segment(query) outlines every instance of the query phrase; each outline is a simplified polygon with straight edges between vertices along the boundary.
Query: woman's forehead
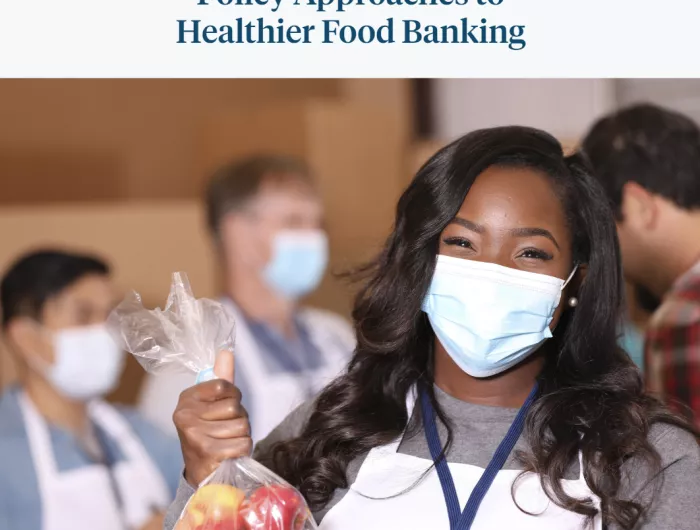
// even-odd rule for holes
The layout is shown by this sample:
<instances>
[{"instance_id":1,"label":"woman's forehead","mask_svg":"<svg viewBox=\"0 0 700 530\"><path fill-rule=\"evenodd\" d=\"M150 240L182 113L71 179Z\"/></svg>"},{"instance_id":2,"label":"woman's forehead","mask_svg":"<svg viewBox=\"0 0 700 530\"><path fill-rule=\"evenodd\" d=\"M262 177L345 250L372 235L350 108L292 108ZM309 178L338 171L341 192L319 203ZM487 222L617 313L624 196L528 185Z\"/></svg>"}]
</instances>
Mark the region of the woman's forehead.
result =
<instances>
[{"instance_id":1,"label":"woman's forehead","mask_svg":"<svg viewBox=\"0 0 700 530\"><path fill-rule=\"evenodd\" d=\"M492 166L480 174L475 181L461 206L458 216L480 224L506 225L510 227L521 226L543 226L549 229L566 229L566 219L561 202L554 189L549 178L543 172L529 168L501 166Z\"/></svg>"}]
</instances>

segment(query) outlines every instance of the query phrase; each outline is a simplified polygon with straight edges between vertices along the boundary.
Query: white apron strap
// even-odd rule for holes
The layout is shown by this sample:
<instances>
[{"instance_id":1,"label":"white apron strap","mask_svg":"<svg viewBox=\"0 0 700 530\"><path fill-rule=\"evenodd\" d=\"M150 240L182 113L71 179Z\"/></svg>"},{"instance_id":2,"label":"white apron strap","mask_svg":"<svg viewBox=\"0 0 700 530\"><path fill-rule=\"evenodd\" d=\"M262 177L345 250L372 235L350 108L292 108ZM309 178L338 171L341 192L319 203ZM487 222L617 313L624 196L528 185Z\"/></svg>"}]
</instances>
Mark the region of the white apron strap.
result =
<instances>
[{"instance_id":1,"label":"white apron strap","mask_svg":"<svg viewBox=\"0 0 700 530\"><path fill-rule=\"evenodd\" d=\"M98 401L91 403L89 411L92 421L117 442L125 459L117 463L113 472L116 477L123 503L124 515L129 526L137 528L146 522L158 511L164 510L170 502L170 494L164 478L142 443L124 417L112 406L104 402Z\"/></svg>"},{"instance_id":2,"label":"white apron strap","mask_svg":"<svg viewBox=\"0 0 700 530\"><path fill-rule=\"evenodd\" d=\"M299 310L299 317L307 332L311 341L319 351L321 355L323 365L322 370L327 372L328 368L337 369L339 373L345 366L351 357L352 351L343 341L343 339L330 327L326 323L325 319L319 319L317 315L311 310L303 308Z\"/></svg>"}]
</instances>

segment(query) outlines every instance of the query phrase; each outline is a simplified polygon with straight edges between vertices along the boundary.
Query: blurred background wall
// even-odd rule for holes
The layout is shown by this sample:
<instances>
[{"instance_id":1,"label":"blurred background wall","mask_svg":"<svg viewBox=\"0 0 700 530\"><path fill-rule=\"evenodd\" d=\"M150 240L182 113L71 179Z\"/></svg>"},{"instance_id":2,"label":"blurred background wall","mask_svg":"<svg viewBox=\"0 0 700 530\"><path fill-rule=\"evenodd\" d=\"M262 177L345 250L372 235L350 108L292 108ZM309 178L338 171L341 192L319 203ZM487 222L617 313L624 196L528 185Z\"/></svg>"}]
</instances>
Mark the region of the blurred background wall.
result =
<instances>
[{"instance_id":1,"label":"blurred background wall","mask_svg":"<svg viewBox=\"0 0 700 530\"><path fill-rule=\"evenodd\" d=\"M434 91L435 129L440 136L453 137L462 134L465 128L476 128L514 124L525 124L544 129L564 141L575 141L591 125L591 120L611 110L615 105L615 82L607 79L579 79L475 80L454 79L436 82Z\"/></svg>"},{"instance_id":2,"label":"blurred background wall","mask_svg":"<svg viewBox=\"0 0 700 530\"><path fill-rule=\"evenodd\" d=\"M218 280L215 262L203 225L200 199L205 181L214 167L232 157L263 152L279 152L305 157L315 170L327 208L333 272L344 271L374 255L391 227L395 202L414 172L436 149L465 132L481 127L506 124L532 125L548 130L573 147L594 119L620 105L648 99L700 117L699 81L670 80L382 80L0 80L0 266L3 270L18 254L41 245L61 245L101 254L112 262L120 287L138 290L149 305L163 305L173 270L186 270L198 296L216 296ZM352 288L330 275L310 302L349 315ZM132 362L114 399L133 401L140 382L141 369ZM14 371L3 354L1 379L11 379Z\"/></svg>"}]
</instances>

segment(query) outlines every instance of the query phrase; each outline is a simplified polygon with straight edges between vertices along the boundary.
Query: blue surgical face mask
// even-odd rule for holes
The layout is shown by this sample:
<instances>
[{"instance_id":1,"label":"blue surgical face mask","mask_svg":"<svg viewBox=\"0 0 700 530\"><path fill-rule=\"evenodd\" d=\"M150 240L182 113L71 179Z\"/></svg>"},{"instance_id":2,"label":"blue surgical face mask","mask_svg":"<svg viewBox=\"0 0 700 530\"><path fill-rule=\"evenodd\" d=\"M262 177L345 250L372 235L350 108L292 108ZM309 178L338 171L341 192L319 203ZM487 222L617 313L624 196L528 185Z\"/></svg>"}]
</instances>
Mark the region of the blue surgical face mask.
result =
<instances>
[{"instance_id":1,"label":"blue surgical face mask","mask_svg":"<svg viewBox=\"0 0 700 530\"><path fill-rule=\"evenodd\" d=\"M560 300L562 290L574 274L575 269L566 281L551 276L522 271L493 264L439 255L430 287L423 304L423 310L428 316L434 332L449 355L462 370L474 377L489 377L504 371L521 362L546 340L552 336L549 326Z\"/></svg>"},{"instance_id":2,"label":"blue surgical face mask","mask_svg":"<svg viewBox=\"0 0 700 530\"><path fill-rule=\"evenodd\" d=\"M633 322L625 322L619 341L619 345L628 353L630 357L640 370L644 370L644 334Z\"/></svg>"},{"instance_id":3,"label":"blue surgical face mask","mask_svg":"<svg viewBox=\"0 0 700 530\"><path fill-rule=\"evenodd\" d=\"M269 287L283 297L294 300L312 292L319 284L325 271L328 260L328 243L326 234L320 230L284 230L275 235L273 242L271 259L263 271L263 277Z\"/></svg>"}]
</instances>

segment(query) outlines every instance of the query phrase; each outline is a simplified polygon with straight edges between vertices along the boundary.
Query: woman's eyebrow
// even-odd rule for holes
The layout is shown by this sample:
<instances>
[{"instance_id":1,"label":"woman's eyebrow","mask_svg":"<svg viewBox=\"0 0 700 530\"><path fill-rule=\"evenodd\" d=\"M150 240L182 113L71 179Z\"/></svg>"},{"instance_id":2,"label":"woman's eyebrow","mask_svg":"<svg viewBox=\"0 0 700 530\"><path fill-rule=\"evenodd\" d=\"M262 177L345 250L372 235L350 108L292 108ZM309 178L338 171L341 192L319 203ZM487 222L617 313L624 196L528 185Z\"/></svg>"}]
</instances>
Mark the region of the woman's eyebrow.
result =
<instances>
[{"instance_id":1,"label":"woman's eyebrow","mask_svg":"<svg viewBox=\"0 0 700 530\"><path fill-rule=\"evenodd\" d=\"M540 236L545 237L551 240L555 245L559 249L560 249L559 245L554 237L551 232L543 228L531 227L526 227L524 228L514 228L509 231L512 236L517 237L525 237Z\"/></svg>"},{"instance_id":2,"label":"woman's eyebrow","mask_svg":"<svg viewBox=\"0 0 700 530\"><path fill-rule=\"evenodd\" d=\"M459 225L469 230L482 235L485 231L485 226L477 224L463 218L459 217L455 217L451 222Z\"/></svg>"}]
</instances>

